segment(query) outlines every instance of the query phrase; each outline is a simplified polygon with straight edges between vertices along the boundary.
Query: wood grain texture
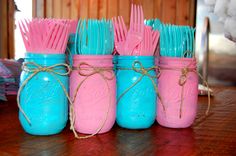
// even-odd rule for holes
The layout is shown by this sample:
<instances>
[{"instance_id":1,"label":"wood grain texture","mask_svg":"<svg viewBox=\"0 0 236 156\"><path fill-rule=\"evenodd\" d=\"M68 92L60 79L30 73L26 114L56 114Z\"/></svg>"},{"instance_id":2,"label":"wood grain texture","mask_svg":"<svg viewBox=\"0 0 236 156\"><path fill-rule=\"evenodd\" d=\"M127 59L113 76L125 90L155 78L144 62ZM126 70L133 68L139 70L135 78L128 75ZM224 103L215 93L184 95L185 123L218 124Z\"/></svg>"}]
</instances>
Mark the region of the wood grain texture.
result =
<instances>
[{"instance_id":1,"label":"wood grain texture","mask_svg":"<svg viewBox=\"0 0 236 156\"><path fill-rule=\"evenodd\" d=\"M209 115L205 116L204 114L207 107L207 97L203 96L198 99L198 112L197 117L194 123L191 127L183 129L173 129L165 128L155 123L151 128L144 130L130 130L121 128L115 125L110 132L93 137L88 139L78 140L74 138L72 131L69 130L69 125L59 134L51 136L33 136L25 133L20 124L18 118L18 111L15 96L10 96L8 102L0 102L0 155L139 155L171 155L179 156L186 155L236 155L236 101L236 87L214 87L214 98L211 99L212 103Z\"/></svg>"},{"instance_id":2,"label":"wood grain texture","mask_svg":"<svg viewBox=\"0 0 236 156\"><path fill-rule=\"evenodd\" d=\"M56 18L61 18L62 16L62 0L58 0L56 1L54 0L53 3L53 17Z\"/></svg>"},{"instance_id":3,"label":"wood grain texture","mask_svg":"<svg viewBox=\"0 0 236 156\"><path fill-rule=\"evenodd\" d=\"M66 18L70 17L71 4L71 0L62 0L62 18L64 19L68 19Z\"/></svg>"},{"instance_id":4,"label":"wood grain texture","mask_svg":"<svg viewBox=\"0 0 236 156\"><path fill-rule=\"evenodd\" d=\"M143 0L142 2L143 12L144 10L144 15L145 19L150 19L154 17L153 13L154 7L154 0Z\"/></svg>"},{"instance_id":5,"label":"wood grain texture","mask_svg":"<svg viewBox=\"0 0 236 156\"><path fill-rule=\"evenodd\" d=\"M0 27L0 58L4 58L13 59L14 57L14 30L15 26L14 19L14 10L15 12L14 1L12 0L1 0L0 3L0 22L1 20Z\"/></svg>"},{"instance_id":6,"label":"wood grain texture","mask_svg":"<svg viewBox=\"0 0 236 156\"><path fill-rule=\"evenodd\" d=\"M189 23L190 19L190 11L189 7L190 5L190 0L177 0L176 5L176 24L181 25L188 25L190 22Z\"/></svg>"},{"instance_id":7,"label":"wood grain texture","mask_svg":"<svg viewBox=\"0 0 236 156\"><path fill-rule=\"evenodd\" d=\"M118 16L118 6L117 8L119 0L107 0L107 18L111 19L113 17Z\"/></svg>"},{"instance_id":8,"label":"wood grain texture","mask_svg":"<svg viewBox=\"0 0 236 156\"><path fill-rule=\"evenodd\" d=\"M107 0L99 0L98 9L98 17L99 19L104 18L108 17L107 16L107 6L108 8L107 4Z\"/></svg>"},{"instance_id":9,"label":"wood grain texture","mask_svg":"<svg viewBox=\"0 0 236 156\"><path fill-rule=\"evenodd\" d=\"M130 3L131 4L129 0L119 0L118 9L118 14L119 16L123 16L125 24L128 25L129 25L130 13L130 5L131 7Z\"/></svg>"},{"instance_id":10,"label":"wood grain texture","mask_svg":"<svg viewBox=\"0 0 236 156\"><path fill-rule=\"evenodd\" d=\"M7 23L8 35L7 33L8 37L8 58L9 58L13 59L15 55L14 54L14 35L15 23L14 16L15 10L15 6L13 5L15 5L13 0L9 0L7 1L8 3L7 8L8 6L8 21L7 19L8 25Z\"/></svg>"},{"instance_id":11,"label":"wood grain texture","mask_svg":"<svg viewBox=\"0 0 236 156\"><path fill-rule=\"evenodd\" d=\"M48 18L52 18L53 16L53 0L46 0L46 15Z\"/></svg>"},{"instance_id":12,"label":"wood grain texture","mask_svg":"<svg viewBox=\"0 0 236 156\"><path fill-rule=\"evenodd\" d=\"M98 3L99 5L98 1L99 0L89 0L89 18L98 18L98 8L99 10L98 6L99 8Z\"/></svg>"},{"instance_id":13,"label":"wood grain texture","mask_svg":"<svg viewBox=\"0 0 236 156\"><path fill-rule=\"evenodd\" d=\"M197 1L195 0L188 0L190 1L189 5L190 3L189 10L189 25L194 26L195 26L196 22L195 18L196 20L196 11Z\"/></svg>"},{"instance_id":14,"label":"wood grain texture","mask_svg":"<svg viewBox=\"0 0 236 156\"><path fill-rule=\"evenodd\" d=\"M80 18L88 18L89 17L88 13L89 9L89 1L87 0L80 0L80 10L79 8L80 12Z\"/></svg>"},{"instance_id":15,"label":"wood grain texture","mask_svg":"<svg viewBox=\"0 0 236 156\"><path fill-rule=\"evenodd\" d=\"M36 15L37 17L42 18L46 16L46 3L45 2L47 1L41 0L36 0L36 4L35 2L36 6L36 11L37 9ZM60 11L61 13L61 8Z\"/></svg>"},{"instance_id":16,"label":"wood grain texture","mask_svg":"<svg viewBox=\"0 0 236 156\"><path fill-rule=\"evenodd\" d=\"M0 52L1 58L8 58L8 37L7 32L8 28L7 26L8 22L7 21L8 17L7 6L7 0L1 0L0 3L1 15L0 13L1 17L1 22L0 26L1 30L0 31L1 31L0 40Z\"/></svg>"},{"instance_id":17,"label":"wood grain texture","mask_svg":"<svg viewBox=\"0 0 236 156\"><path fill-rule=\"evenodd\" d=\"M158 19L162 20L162 9L163 11L162 6L162 0L154 0L154 4L153 15L154 18L160 18Z\"/></svg>"},{"instance_id":18,"label":"wood grain texture","mask_svg":"<svg viewBox=\"0 0 236 156\"><path fill-rule=\"evenodd\" d=\"M78 0L71 0L71 3L70 16L71 19L78 19L79 17L79 9L77 8L80 8L80 1Z\"/></svg>"},{"instance_id":19,"label":"wood grain texture","mask_svg":"<svg viewBox=\"0 0 236 156\"><path fill-rule=\"evenodd\" d=\"M162 11L163 9L162 16L162 21L166 23L168 23L175 24L176 20L176 0L163 0L162 3L162 8L163 6Z\"/></svg>"},{"instance_id":20,"label":"wood grain texture","mask_svg":"<svg viewBox=\"0 0 236 156\"><path fill-rule=\"evenodd\" d=\"M147 19L154 18L158 18L165 22L173 24L188 25L194 26L195 20L195 0L56 0L58 1L48 0L44 0L46 2L44 7L46 7L46 13L45 17L65 18L72 19L78 19L79 17L84 18L95 18L99 19L104 18L111 18L118 15L123 16L124 20L127 25L129 24L130 13L130 9L131 3L138 4L143 6L144 13L144 17ZM42 16L42 11L36 9L45 9L41 7L35 6L37 14L33 17ZM33 1L37 1L32 5L40 5L43 0L35 0ZM46 5L51 5L51 1L53 1L52 7ZM52 9L50 12L50 7Z\"/></svg>"}]
</instances>

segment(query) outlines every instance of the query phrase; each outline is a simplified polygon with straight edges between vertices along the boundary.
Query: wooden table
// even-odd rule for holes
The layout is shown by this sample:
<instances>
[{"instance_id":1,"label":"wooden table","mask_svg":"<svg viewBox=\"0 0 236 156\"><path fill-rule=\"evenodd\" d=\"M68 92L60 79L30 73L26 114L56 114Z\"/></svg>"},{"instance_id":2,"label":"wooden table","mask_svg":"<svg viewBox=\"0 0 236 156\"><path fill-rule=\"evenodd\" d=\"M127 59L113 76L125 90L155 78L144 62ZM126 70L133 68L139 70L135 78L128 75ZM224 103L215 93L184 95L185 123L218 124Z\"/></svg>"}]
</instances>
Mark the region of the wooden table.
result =
<instances>
[{"instance_id":1,"label":"wooden table","mask_svg":"<svg viewBox=\"0 0 236 156\"><path fill-rule=\"evenodd\" d=\"M162 127L156 123L149 129L145 130L130 130L119 128L116 124L111 131L105 134L98 135L89 139L79 140L75 139L68 126L59 135L41 137L28 135L22 129L18 119L18 110L16 104L15 97L10 97L10 101L0 104L0 155L72 155L162 155L170 156L175 155L236 155L236 87L218 87L214 88L215 94L214 98L212 98L212 106L209 116L204 116L204 113L207 106L207 97L199 97L199 109L197 118L192 127L185 129L170 129Z\"/></svg>"}]
</instances>

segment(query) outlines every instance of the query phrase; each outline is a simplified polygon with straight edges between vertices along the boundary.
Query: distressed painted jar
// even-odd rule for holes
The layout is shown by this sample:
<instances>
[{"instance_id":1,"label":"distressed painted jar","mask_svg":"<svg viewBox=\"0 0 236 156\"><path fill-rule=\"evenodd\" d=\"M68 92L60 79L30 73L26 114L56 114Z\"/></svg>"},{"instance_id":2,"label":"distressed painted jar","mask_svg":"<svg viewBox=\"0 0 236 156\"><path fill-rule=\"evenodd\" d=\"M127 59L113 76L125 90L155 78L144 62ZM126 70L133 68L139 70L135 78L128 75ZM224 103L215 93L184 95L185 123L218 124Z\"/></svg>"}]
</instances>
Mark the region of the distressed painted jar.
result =
<instances>
[{"instance_id":1,"label":"distressed painted jar","mask_svg":"<svg viewBox=\"0 0 236 156\"><path fill-rule=\"evenodd\" d=\"M160 69L160 75L158 80L159 84L158 85L158 89L160 94L161 102L159 98L158 105L158 110L157 120L159 124L166 127L175 128L184 128L189 127L193 123L196 116L197 111L198 89L198 75L196 72L196 60L192 58L182 58L164 57L160 57L159 65ZM165 109L166 110L162 109L164 104Z\"/></svg>"},{"instance_id":2,"label":"distressed painted jar","mask_svg":"<svg viewBox=\"0 0 236 156\"><path fill-rule=\"evenodd\" d=\"M30 124L20 110L19 113L19 119L22 126L25 131L30 134L37 135L49 135L56 134L62 131L66 125L68 118L68 101L64 91L62 87L58 81L60 81L67 92L68 88L68 76L66 75L62 76L51 72L45 71L40 71L28 81L26 85L22 89L20 95L20 105L30 121ZM47 67L52 66L58 64L65 64L65 54L40 54L26 53L25 59L25 63L29 63L33 62L42 67ZM29 71L23 70L21 74L20 81L20 86L34 73ZM67 73L67 70L65 66L59 66L51 69L55 72L63 74ZM26 68L33 70L38 70L39 68L32 64L28 64Z\"/></svg>"},{"instance_id":3,"label":"distressed painted jar","mask_svg":"<svg viewBox=\"0 0 236 156\"><path fill-rule=\"evenodd\" d=\"M156 80L156 75L155 68L148 71L147 74L152 77L149 77L140 73L142 69L146 70L150 68L154 67L154 56L118 56L117 59L118 62L117 67L117 100L118 98L117 105L117 115L116 120L119 126L130 129L143 129L148 128L154 123L156 116L156 101L157 95L155 90L154 83L156 85L157 81ZM135 70L132 69L135 68Z\"/></svg>"},{"instance_id":4,"label":"distressed painted jar","mask_svg":"<svg viewBox=\"0 0 236 156\"><path fill-rule=\"evenodd\" d=\"M108 132L111 129L115 122L116 112L116 81L113 69L112 59L112 55L74 55L73 60L73 70L70 77L70 95L74 102L73 103L74 110L75 120L74 126L76 131L86 134L95 134Z\"/></svg>"}]
</instances>

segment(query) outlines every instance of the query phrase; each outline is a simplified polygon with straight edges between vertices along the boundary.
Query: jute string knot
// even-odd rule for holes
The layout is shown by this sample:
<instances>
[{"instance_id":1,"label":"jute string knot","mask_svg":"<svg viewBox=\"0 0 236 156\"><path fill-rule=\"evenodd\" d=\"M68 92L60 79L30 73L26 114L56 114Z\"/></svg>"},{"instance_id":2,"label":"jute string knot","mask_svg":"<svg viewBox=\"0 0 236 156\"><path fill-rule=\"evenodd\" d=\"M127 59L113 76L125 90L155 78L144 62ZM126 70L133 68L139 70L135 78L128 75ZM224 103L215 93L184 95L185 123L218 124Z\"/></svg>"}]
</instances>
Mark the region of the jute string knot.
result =
<instances>
[{"instance_id":1,"label":"jute string knot","mask_svg":"<svg viewBox=\"0 0 236 156\"><path fill-rule=\"evenodd\" d=\"M187 76L189 72L191 72L195 71L195 69L191 69L187 67L181 69L181 74L179 80L179 85L182 86L186 83L187 79Z\"/></svg>"},{"instance_id":2,"label":"jute string knot","mask_svg":"<svg viewBox=\"0 0 236 156\"><path fill-rule=\"evenodd\" d=\"M101 75L104 79L108 80L112 80L114 77L113 70L112 72L112 67L95 67L85 62L82 62L78 65L78 69L79 75L84 76L93 76L91 75L97 74ZM106 76L108 75L105 73L109 73L110 76Z\"/></svg>"},{"instance_id":3,"label":"jute string knot","mask_svg":"<svg viewBox=\"0 0 236 156\"><path fill-rule=\"evenodd\" d=\"M24 62L22 66L22 70L26 72L33 73L23 81L18 91L17 98L17 104L19 109L29 124L31 125L30 119L28 117L22 108L20 104L20 96L22 91L28 82L35 76L39 73L42 72L46 72L53 76L60 85L62 88L64 92L70 103L71 103L69 96L67 92L67 90L63 84L56 76L57 75L64 76L69 75L69 74L71 70L69 66L69 65L63 63L57 64L51 66L47 66L47 67L39 65L33 62ZM66 69L64 68L68 69L65 71L60 70L62 69Z\"/></svg>"},{"instance_id":4,"label":"jute string knot","mask_svg":"<svg viewBox=\"0 0 236 156\"><path fill-rule=\"evenodd\" d=\"M73 131L76 138L81 139L85 139L93 136L99 133L104 126L107 120L111 105L112 101L111 102L112 98L110 94L109 99L109 101L108 108L106 112L104 120L102 121L100 125L95 132L89 135L85 136L78 136L78 135L74 129L75 119L74 104L79 90L83 83L91 76L98 74L101 76L105 83L108 90L108 92L109 94L111 90L109 86L108 81L113 80L115 76L113 72L113 68L111 67L96 67L89 64L85 62L81 62L77 67L73 67L73 70L77 70L78 74L78 75L86 77L78 84L78 85L75 91L72 102L72 105L70 109L71 128Z\"/></svg>"},{"instance_id":5,"label":"jute string knot","mask_svg":"<svg viewBox=\"0 0 236 156\"><path fill-rule=\"evenodd\" d=\"M150 78L154 79L157 77L155 76L151 76L153 75L149 74L149 71L154 70L157 68L154 66L149 68L145 68L140 61L134 61L132 65L132 69L136 72L142 74L142 76L148 76Z\"/></svg>"},{"instance_id":6,"label":"jute string knot","mask_svg":"<svg viewBox=\"0 0 236 156\"><path fill-rule=\"evenodd\" d=\"M159 93L157 85L155 81L156 77L157 78L156 74L155 76L153 76L149 73L150 71L158 69L158 67L154 66L147 68L144 67L140 61L137 60L133 62L132 67L133 68L123 68L119 67L116 69L123 70L132 70L136 72L141 74L141 76L129 87L120 95L117 101L117 105L121 99L128 91L134 87L146 76L150 79L157 94L160 100L161 101L162 101L161 97ZM165 107L163 103L162 104L163 109L165 112Z\"/></svg>"}]
</instances>

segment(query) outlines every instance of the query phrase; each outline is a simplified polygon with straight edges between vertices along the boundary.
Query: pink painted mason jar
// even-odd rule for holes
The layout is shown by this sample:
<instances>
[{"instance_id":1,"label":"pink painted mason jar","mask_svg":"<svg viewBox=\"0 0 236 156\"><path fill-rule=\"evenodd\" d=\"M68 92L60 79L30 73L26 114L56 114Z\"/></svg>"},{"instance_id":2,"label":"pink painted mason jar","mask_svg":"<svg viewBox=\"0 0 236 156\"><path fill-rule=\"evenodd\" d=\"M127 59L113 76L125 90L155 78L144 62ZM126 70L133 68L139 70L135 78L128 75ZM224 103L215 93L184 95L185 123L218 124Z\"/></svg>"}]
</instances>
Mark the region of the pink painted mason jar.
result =
<instances>
[{"instance_id":1,"label":"pink painted mason jar","mask_svg":"<svg viewBox=\"0 0 236 156\"><path fill-rule=\"evenodd\" d=\"M107 132L111 129L115 122L116 114L116 81L113 69L112 56L110 55L74 55L73 58L73 70L70 77L70 94L72 101L74 100L73 106L74 108L75 121L74 125L76 131L86 134L103 133Z\"/></svg>"},{"instance_id":2,"label":"pink painted mason jar","mask_svg":"<svg viewBox=\"0 0 236 156\"><path fill-rule=\"evenodd\" d=\"M159 63L160 71L160 75L158 81L158 88L160 95L161 99L162 100L158 99L157 115L157 120L160 125L171 128L184 128L189 127L193 123L196 116L197 111L198 93L198 75L196 71L196 59L190 58L182 58L164 57L160 57Z\"/></svg>"}]
</instances>

